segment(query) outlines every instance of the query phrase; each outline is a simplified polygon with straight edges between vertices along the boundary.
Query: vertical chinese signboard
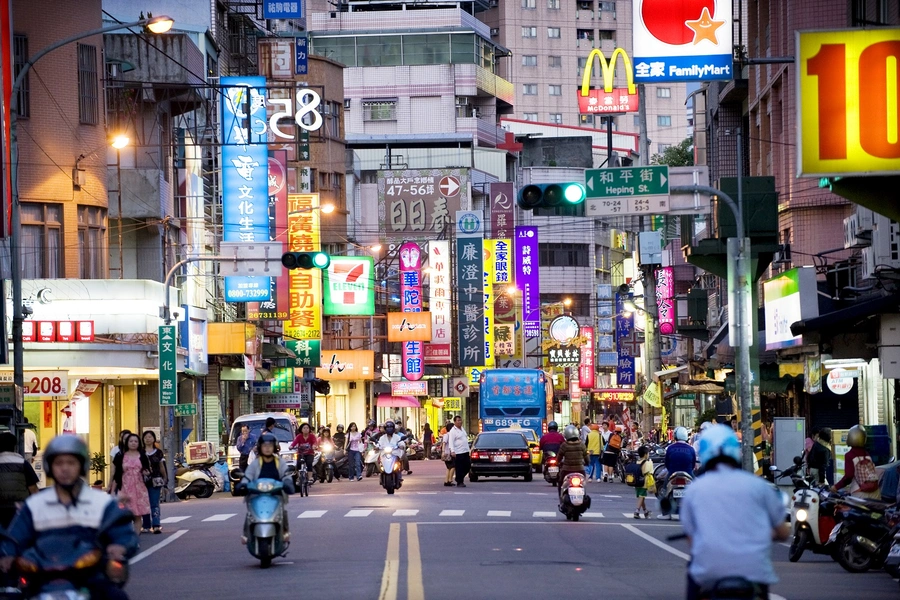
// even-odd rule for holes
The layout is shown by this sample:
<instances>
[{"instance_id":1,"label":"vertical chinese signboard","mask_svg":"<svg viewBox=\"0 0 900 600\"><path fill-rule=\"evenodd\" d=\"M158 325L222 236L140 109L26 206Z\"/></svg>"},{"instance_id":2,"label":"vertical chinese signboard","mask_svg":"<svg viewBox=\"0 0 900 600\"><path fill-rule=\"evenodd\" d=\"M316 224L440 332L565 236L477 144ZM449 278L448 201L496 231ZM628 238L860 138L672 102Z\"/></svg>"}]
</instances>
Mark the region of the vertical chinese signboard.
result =
<instances>
[{"instance_id":1,"label":"vertical chinese signboard","mask_svg":"<svg viewBox=\"0 0 900 600\"><path fill-rule=\"evenodd\" d=\"M516 258L515 273L516 284L522 295L522 304L523 308L522 323L525 337L530 338L539 337L541 333L539 258L538 235L538 228L533 226L516 226L515 231L515 254Z\"/></svg>"},{"instance_id":2,"label":"vertical chinese signboard","mask_svg":"<svg viewBox=\"0 0 900 600\"><path fill-rule=\"evenodd\" d=\"M283 150L269 152L268 165L268 211L269 233L268 241L284 241L287 227L287 195L288 191L287 162L287 152ZM269 301L248 303L247 308L247 319L252 320L283 320L287 318L288 294L288 277L270 277L270 297ZM286 270L282 269L282 275L286 274Z\"/></svg>"},{"instance_id":3,"label":"vertical chinese signboard","mask_svg":"<svg viewBox=\"0 0 900 600\"><path fill-rule=\"evenodd\" d=\"M485 339L483 326L484 310L483 217L479 211L461 211L456 214L457 237L456 241L457 261L456 259L457 302L458 312L457 319L458 357L460 366L483 366Z\"/></svg>"},{"instance_id":4,"label":"vertical chinese signboard","mask_svg":"<svg viewBox=\"0 0 900 600\"><path fill-rule=\"evenodd\" d=\"M432 336L431 343L426 343L424 357L426 364L451 364L451 293L449 269L450 265L449 242L445 240L433 240L428 243L430 278L430 289L429 306L432 317Z\"/></svg>"},{"instance_id":5,"label":"vertical chinese signboard","mask_svg":"<svg viewBox=\"0 0 900 600\"><path fill-rule=\"evenodd\" d=\"M661 268L656 270L657 283L656 288L656 298L658 307L659 329L660 334L665 335L675 335L675 329L674 282L673 279L673 268L670 266Z\"/></svg>"},{"instance_id":6,"label":"vertical chinese signboard","mask_svg":"<svg viewBox=\"0 0 900 600\"><path fill-rule=\"evenodd\" d=\"M425 240L437 238L449 228L457 211L468 209L470 205L469 188L469 175L467 169L421 169L417 170L391 170L379 171L377 181L379 203L378 207L380 234L383 239L408 240Z\"/></svg>"},{"instance_id":7,"label":"vertical chinese signboard","mask_svg":"<svg viewBox=\"0 0 900 600\"><path fill-rule=\"evenodd\" d=\"M483 315L483 330L485 341L483 366L492 367L495 363L494 340L494 305L496 294L494 286L494 262L493 258L494 248L493 240L483 240L483 288L484 292Z\"/></svg>"},{"instance_id":8,"label":"vertical chinese signboard","mask_svg":"<svg viewBox=\"0 0 900 600\"><path fill-rule=\"evenodd\" d=\"M634 314L625 310L624 302L629 296L616 293L616 335L618 356L617 371L617 386L635 385L635 360L624 344L632 336L634 329Z\"/></svg>"},{"instance_id":9,"label":"vertical chinese signboard","mask_svg":"<svg viewBox=\"0 0 900 600\"><path fill-rule=\"evenodd\" d=\"M161 406L169 406L178 404L177 386L177 352L176 327L172 325L159 326L158 336L159 370L159 401Z\"/></svg>"},{"instance_id":10,"label":"vertical chinese signboard","mask_svg":"<svg viewBox=\"0 0 900 600\"><path fill-rule=\"evenodd\" d=\"M510 291L513 287L511 245L511 238L502 239L488 240L492 243L493 271L493 282L495 287L493 313L494 323L494 355L499 356L515 356L515 291Z\"/></svg>"},{"instance_id":11,"label":"vertical chinese signboard","mask_svg":"<svg viewBox=\"0 0 900 600\"><path fill-rule=\"evenodd\" d=\"M515 213L514 188L512 183L491 183L490 188L490 236L495 239L507 239L512 237L515 224Z\"/></svg>"},{"instance_id":12,"label":"vertical chinese signboard","mask_svg":"<svg viewBox=\"0 0 900 600\"><path fill-rule=\"evenodd\" d=\"M594 387L595 381L594 332L594 327L584 326L580 328L580 335L583 339L584 343L581 347L579 370L579 387L582 389L590 389Z\"/></svg>"},{"instance_id":13,"label":"vertical chinese signboard","mask_svg":"<svg viewBox=\"0 0 900 600\"><path fill-rule=\"evenodd\" d=\"M268 156L266 134L265 77L253 76L249 77L222 77L221 83L224 94L222 105L222 157L223 241L252 243L269 240ZM225 277L225 300L234 302L269 301L271 292L269 277Z\"/></svg>"},{"instance_id":14,"label":"vertical chinese signboard","mask_svg":"<svg viewBox=\"0 0 900 600\"><path fill-rule=\"evenodd\" d=\"M322 271L318 269L296 269L288 271L289 297L288 318L284 323L284 337L294 339L321 339L322 303ZM311 252L320 250L319 194L290 194L288 198L288 215L287 250L294 252Z\"/></svg>"},{"instance_id":15,"label":"vertical chinese signboard","mask_svg":"<svg viewBox=\"0 0 900 600\"><path fill-rule=\"evenodd\" d=\"M320 366L321 354L321 340L290 340L285 342L285 346L295 354L296 358L287 360L287 366L298 368L311 368Z\"/></svg>"},{"instance_id":16,"label":"vertical chinese signboard","mask_svg":"<svg viewBox=\"0 0 900 600\"><path fill-rule=\"evenodd\" d=\"M401 245L399 250L400 264L400 273L401 311L405 313L414 312L422 312L422 288L421 281L422 251L418 244L412 242L408 242ZM401 345L402 353L402 374L405 379L412 381L419 381L424 376L424 358L423 341L402 341Z\"/></svg>"}]
</instances>

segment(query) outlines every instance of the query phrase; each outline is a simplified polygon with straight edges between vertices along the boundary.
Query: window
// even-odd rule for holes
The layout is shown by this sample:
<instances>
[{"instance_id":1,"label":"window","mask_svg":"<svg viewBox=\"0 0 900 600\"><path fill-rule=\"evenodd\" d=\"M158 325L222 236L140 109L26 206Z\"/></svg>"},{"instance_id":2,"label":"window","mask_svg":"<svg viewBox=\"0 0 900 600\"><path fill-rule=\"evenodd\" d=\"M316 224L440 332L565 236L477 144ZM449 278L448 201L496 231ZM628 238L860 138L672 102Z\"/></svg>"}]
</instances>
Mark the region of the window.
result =
<instances>
[{"instance_id":1,"label":"window","mask_svg":"<svg viewBox=\"0 0 900 600\"><path fill-rule=\"evenodd\" d=\"M549 122L555 124L562 124L562 114L560 113L550 113L549 118Z\"/></svg>"},{"instance_id":2,"label":"window","mask_svg":"<svg viewBox=\"0 0 900 600\"><path fill-rule=\"evenodd\" d=\"M580 121L581 125L593 125L594 123L594 115L586 115L582 114L581 116L580 114Z\"/></svg>"},{"instance_id":3,"label":"window","mask_svg":"<svg viewBox=\"0 0 900 600\"><path fill-rule=\"evenodd\" d=\"M551 96L562 96L562 86L555 84L549 84L548 87L548 94Z\"/></svg>"},{"instance_id":4,"label":"window","mask_svg":"<svg viewBox=\"0 0 900 600\"><path fill-rule=\"evenodd\" d=\"M670 148L673 145L664 143L659 143L658 146L658 153L663 153Z\"/></svg>"},{"instance_id":5,"label":"window","mask_svg":"<svg viewBox=\"0 0 900 600\"><path fill-rule=\"evenodd\" d=\"M325 104L326 110L326 130L332 138L340 139L341 136L340 131L341 115L340 115L342 104L338 102L332 102L330 101Z\"/></svg>"},{"instance_id":6,"label":"window","mask_svg":"<svg viewBox=\"0 0 900 600\"><path fill-rule=\"evenodd\" d=\"M537 38L537 27L522 27L522 38Z\"/></svg>"},{"instance_id":7,"label":"window","mask_svg":"<svg viewBox=\"0 0 900 600\"><path fill-rule=\"evenodd\" d=\"M593 41L594 37L594 32L590 29L576 29L576 39L581 40L588 40Z\"/></svg>"},{"instance_id":8,"label":"window","mask_svg":"<svg viewBox=\"0 0 900 600\"><path fill-rule=\"evenodd\" d=\"M396 121L396 109L397 99L388 99L386 100L363 100L362 104L363 108L363 120L367 122L370 121Z\"/></svg>"},{"instance_id":9,"label":"window","mask_svg":"<svg viewBox=\"0 0 900 600\"><path fill-rule=\"evenodd\" d=\"M62 264L62 206L58 204L21 203L20 212L22 225L21 230L21 262L22 278L27 279L60 278L64 276Z\"/></svg>"},{"instance_id":10,"label":"window","mask_svg":"<svg viewBox=\"0 0 900 600\"><path fill-rule=\"evenodd\" d=\"M537 95L537 84L523 84L522 89L523 87L523 95Z\"/></svg>"},{"instance_id":11,"label":"window","mask_svg":"<svg viewBox=\"0 0 900 600\"><path fill-rule=\"evenodd\" d=\"M14 35L13 46L14 75L17 76L24 67L28 58L28 40L26 36L22 35ZM29 77L27 73L20 86L18 94L18 118L26 118L30 117L30 100Z\"/></svg>"},{"instance_id":12,"label":"window","mask_svg":"<svg viewBox=\"0 0 900 600\"><path fill-rule=\"evenodd\" d=\"M598 10L602 12L607 12L612 13L614 19L615 18L616 6L615 1L602 1L598 3Z\"/></svg>"},{"instance_id":13,"label":"window","mask_svg":"<svg viewBox=\"0 0 900 600\"><path fill-rule=\"evenodd\" d=\"M102 279L106 277L106 263L108 252L105 247L106 233L106 211L102 207L86 206L78 206L78 238L81 260L80 279Z\"/></svg>"},{"instance_id":14,"label":"window","mask_svg":"<svg viewBox=\"0 0 900 600\"><path fill-rule=\"evenodd\" d=\"M579 0L577 4L578 10L585 11L593 11L593 0Z\"/></svg>"},{"instance_id":15,"label":"window","mask_svg":"<svg viewBox=\"0 0 900 600\"><path fill-rule=\"evenodd\" d=\"M615 30L604 30L602 29L598 31L598 38L601 40L610 40L615 41Z\"/></svg>"},{"instance_id":16,"label":"window","mask_svg":"<svg viewBox=\"0 0 900 600\"><path fill-rule=\"evenodd\" d=\"M99 97L97 63L97 47L85 44L77 44L78 60L78 86L79 108L79 122L83 124L96 125L99 119Z\"/></svg>"},{"instance_id":17,"label":"window","mask_svg":"<svg viewBox=\"0 0 900 600\"><path fill-rule=\"evenodd\" d=\"M522 8L529 9L535 9L536 7L536 0L521 0L521 4Z\"/></svg>"},{"instance_id":18,"label":"window","mask_svg":"<svg viewBox=\"0 0 900 600\"><path fill-rule=\"evenodd\" d=\"M657 91L657 98L671 98L671 88L667 87L658 87L656 91Z\"/></svg>"},{"instance_id":19,"label":"window","mask_svg":"<svg viewBox=\"0 0 900 600\"><path fill-rule=\"evenodd\" d=\"M567 300L571 301L566 308L566 312L580 316L587 316L591 314L591 308L592 304L590 294L568 293L548 294L541 292L541 301L546 302L561 303Z\"/></svg>"},{"instance_id":20,"label":"window","mask_svg":"<svg viewBox=\"0 0 900 600\"><path fill-rule=\"evenodd\" d=\"M540 266L557 267L585 267L589 266L589 245L585 244L557 243L540 243Z\"/></svg>"},{"instance_id":21,"label":"window","mask_svg":"<svg viewBox=\"0 0 900 600\"><path fill-rule=\"evenodd\" d=\"M548 0L548 9L553 10L559 10L560 6L560 0Z\"/></svg>"},{"instance_id":22,"label":"window","mask_svg":"<svg viewBox=\"0 0 900 600\"><path fill-rule=\"evenodd\" d=\"M671 116L667 115L657 115L657 125L660 127L671 127Z\"/></svg>"},{"instance_id":23,"label":"window","mask_svg":"<svg viewBox=\"0 0 900 600\"><path fill-rule=\"evenodd\" d=\"M548 63L549 67L554 68L561 68L561 56L548 56Z\"/></svg>"},{"instance_id":24,"label":"window","mask_svg":"<svg viewBox=\"0 0 900 600\"><path fill-rule=\"evenodd\" d=\"M587 63L587 58L585 57L578 57L577 62L578 69L584 69Z\"/></svg>"},{"instance_id":25,"label":"window","mask_svg":"<svg viewBox=\"0 0 900 600\"><path fill-rule=\"evenodd\" d=\"M533 113L523 113L523 120L537 122L538 120L538 113L531 112Z\"/></svg>"},{"instance_id":26,"label":"window","mask_svg":"<svg viewBox=\"0 0 900 600\"><path fill-rule=\"evenodd\" d=\"M537 56L533 55L523 55L522 60L522 66L537 66Z\"/></svg>"},{"instance_id":27,"label":"window","mask_svg":"<svg viewBox=\"0 0 900 600\"><path fill-rule=\"evenodd\" d=\"M558 27L549 27L547 28L548 34L548 38L557 39L561 37L560 32L560 28Z\"/></svg>"}]
</instances>

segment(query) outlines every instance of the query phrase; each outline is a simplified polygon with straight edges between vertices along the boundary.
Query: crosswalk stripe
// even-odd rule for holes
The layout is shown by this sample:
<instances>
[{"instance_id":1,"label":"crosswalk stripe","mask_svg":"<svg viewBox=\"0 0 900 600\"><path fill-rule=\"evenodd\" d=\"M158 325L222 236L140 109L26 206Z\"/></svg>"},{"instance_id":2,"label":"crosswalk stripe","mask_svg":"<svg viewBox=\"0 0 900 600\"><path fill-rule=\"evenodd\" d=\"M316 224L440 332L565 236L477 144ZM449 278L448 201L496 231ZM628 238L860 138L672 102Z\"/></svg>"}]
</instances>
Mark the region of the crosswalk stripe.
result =
<instances>
[{"instance_id":1,"label":"crosswalk stripe","mask_svg":"<svg viewBox=\"0 0 900 600\"><path fill-rule=\"evenodd\" d=\"M463 516L466 510L454 510L446 509L441 512L439 516Z\"/></svg>"},{"instance_id":2,"label":"crosswalk stripe","mask_svg":"<svg viewBox=\"0 0 900 600\"><path fill-rule=\"evenodd\" d=\"M306 510L299 515L298 518L303 519L315 518L319 518L323 516L323 515L329 511L325 510Z\"/></svg>"},{"instance_id":3,"label":"crosswalk stripe","mask_svg":"<svg viewBox=\"0 0 900 600\"><path fill-rule=\"evenodd\" d=\"M487 512L487 516L490 517L510 517L511 515L511 511L493 511L493 510Z\"/></svg>"},{"instance_id":4,"label":"crosswalk stripe","mask_svg":"<svg viewBox=\"0 0 900 600\"><path fill-rule=\"evenodd\" d=\"M374 511L370 509L365 509L361 510L357 509L358 510L351 510L344 515L346 517L367 517Z\"/></svg>"},{"instance_id":5,"label":"crosswalk stripe","mask_svg":"<svg viewBox=\"0 0 900 600\"><path fill-rule=\"evenodd\" d=\"M396 517L405 516L416 516L420 510L417 509L397 509L392 515Z\"/></svg>"},{"instance_id":6,"label":"crosswalk stripe","mask_svg":"<svg viewBox=\"0 0 900 600\"><path fill-rule=\"evenodd\" d=\"M603 513L597 512L586 512L581 515L585 517L596 518L602 518L604 517Z\"/></svg>"},{"instance_id":7,"label":"crosswalk stripe","mask_svg":"<svg viewBox=\"0 0 900 600\"><path fill-rule=\"evenodd\" d=\"M552 518L556 516L556 513L549 511L536 511L532 514L534 518Z\"/></svg>"},{"instance_id":8,"label":"crosswalk stripe","mask_svg":"<svg viewBox=\"0 0 900 600\"><path fill-rule=\"evenodd\" d=\"M202 522L214 522L225 521L237 515L234 513L225 513L223 514L219 514L213 515L207 518L202 520Z\"/></svg>"},{"instance_id":9,"label":"crosswalk stripe","mask_svg":"<svg viewBox=\"0 0 900 600\"><path fill-rule=\"evenodd\" d=\"M190 518L190 516L175 516L171 517L167 517L160 520L160 524L174 524L186 520Z\"/></svg>"}]
</instances>

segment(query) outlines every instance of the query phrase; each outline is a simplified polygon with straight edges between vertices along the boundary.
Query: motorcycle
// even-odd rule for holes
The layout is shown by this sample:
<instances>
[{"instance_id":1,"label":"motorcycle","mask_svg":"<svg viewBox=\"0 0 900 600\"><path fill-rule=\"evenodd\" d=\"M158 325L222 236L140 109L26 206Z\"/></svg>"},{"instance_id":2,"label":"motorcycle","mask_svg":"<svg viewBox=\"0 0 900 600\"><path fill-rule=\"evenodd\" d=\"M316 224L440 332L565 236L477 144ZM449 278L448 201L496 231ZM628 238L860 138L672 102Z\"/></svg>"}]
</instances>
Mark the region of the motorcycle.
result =
<instances>
[{"instance_id":1,"label":"motorcycle","mask_svg":"<svg viewBox=\"0 0 900 600\"><path fill-rule=\"evenodd\" d=\"M370 477L376 474L378 467L378 462L379 452L374 442L370 441L367 444L364 456L365 472L366 477Z\"/></svg>"},{"instance_id":2,"label":"motorcycle","mask_svg":"<svg viewBox=\"0 0 900 600\"><path fill-rule=\"evenodd\" d=\"M194 496L199 499L203 499L211 497L217 486L214 476L210 470L209 465L214 464L215 460L207 464L184 466L178 466L175 472L176 478L174 492L179 499L184 500L190 496Z\"/></svg>"},{"instance_id":3,"label":"motorcycle","mask_svg":"<svg viewBox=\"0 0 900 600\"><path fill-rule=\"evenodd\" d=\"M339 480L342 478L349 479L349 455L344 449L339 449L335 452L334 467L333 465L335 479Z\"/></svg>"},{"instance_id":4,"label":"motorcycle","mask_svg":"<svg viewBox=\"0 0 900 600\"><path fill-rule=\"evenodd\" d=\"M548 451L544 453L542 464L543 475L546 482L556 487L558 482L559 472L559 467L556 452Z\"/></svg>"},{"instance_id":5,"label":"motorcycle","mask_svg":"<svg viewBox=\"0 0 900 600\"><path fill-rule=\"evenodd\" d=\"M584 487L585 480L583 475L579 473L569 473L564 479L561 485L560 493L559 510L569 520L577 522L582 514L591 507L591 498L586 493Z\"/></svg>"},{"instance_id":6,"label":"motorcycle","mask_svg":"<svg viewBox=\"0 0 900 600\"><path fill-rule=\"evenodd\" d=\"M316 466L316 471L318 478L321 483L327 482L330 483L333 481L335 472L335 448L333 443L324 440L320 445L321 456Z\"/></svg>"},{"instance_id":7,"label":"motorcycle","mask_svg":"<svg viewBox=\"0 0 900 600\"><path fill-rule=\"evenodd\" d=\"M402 485L402 481L400 473L402 466L402 456L405 443L400 441L397 446L388 446L381 449L378 460L378 464L380 475L380 483L389 495L393 495L396 489L399 489Z\"/></svg>"},{"instance_id":8,"label":"motorcycle","mask_svg":"<svg viewBox=\"0 0 900 600\"><path fill-rule=\"evenodd\" d=\"M247 515L244 535L241 541L246 544L251 555L260 560L260 568L268 568L275 557L284 555L289 546L289 533L285 531L284 515L283 511L285 486L283 482L267 478L261 478L247 483L241 492L247 494ZM290 474L284 478L290 484ZM293 491L288 488L287 493Z\"/></svg>"},{"instance_id":9,"label":"motorcycle","mask_svg":"<svg viewBox=\"0 0 900 600\"><path fill-rule=\"evenodd\" d=\"M684 497L686 489L693 481L693 476L683 471L675 471L670 476L664 466L659 472L663 479L657 479L666 484L657 486L657 497L660 502L660 507L662 512L669 515L676 520L679 518L678 513L678 508L679 500Z\"/></svg>"},{"instance_id":10,"label":"motorcycle","mask_svg":"<svg viewBox=\"0 0 900 600\"><path fill-rule=\"evenodd\" d=\"M844 496L835 511L835 518L837 522L828 539L828 544L834 544L834 558L848 572L857 573L880 568L887 558L893 539L894 527L900 523L900 512L890 504L876 501Z\"/></svg>"},{"instance_id":11,"label":"motorcycle","mask_svg":"<svg viewBox=\"0 0 900 600\"><path fill-rule=\"evenodd\" d=\"M760 586L742 577L726 577L717 581L710 586L701 589L698 596L702 600L768 600L769 596ZM688 536L684 532L667 536L667 541L685 540Z\"/></svg>"}]
</instances>

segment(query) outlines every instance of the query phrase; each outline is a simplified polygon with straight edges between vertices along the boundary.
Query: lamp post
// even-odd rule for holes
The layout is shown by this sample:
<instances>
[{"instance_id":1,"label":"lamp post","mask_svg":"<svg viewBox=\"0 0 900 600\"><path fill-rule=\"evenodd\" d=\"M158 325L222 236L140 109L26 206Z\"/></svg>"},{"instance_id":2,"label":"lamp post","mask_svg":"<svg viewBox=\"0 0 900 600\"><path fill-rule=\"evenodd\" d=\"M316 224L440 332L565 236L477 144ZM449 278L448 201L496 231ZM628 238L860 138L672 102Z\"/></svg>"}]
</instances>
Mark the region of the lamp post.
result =
<instances>
[{"instance_id":1,"label":"lamp post","mask_svg":"<svg viewBox=\"0 0 900 600\"><path fill-rule=\"evenodd\" d=\"M118 240L119 266L119 279L124 279L123 235L122 194L121 165L121 151L130 143L130 139L124 134L115 135L111 145L116 151L117 206L118 210L118 222L117 226L118 232L117 236Z\"/></svg>"},{"instance_id":2,"label":"lamp post","mask_svg":"<svg viewBox=\"0 0 900 600\"><path fill-rule=\"evenodd\" d=\"M12 86L10 108L11 119L10 126L10 168L11 196L10 252L13 313L12 325L13 351L13 382L17 389L22 389L24 382L24 351L22 337L22 329L24 318L22 296L22 282L20 237L21 219L18 189L18 158L17 133L18 94L25 77L35 63L47 54L63 46L82 39L122 29L145 26L153 33L163 33L171 29L174 22L170 17L162 16L143 19L129 23L111 25L76 34L52 44L38 52L23 65Z\"/></svg>"}]
</instances>

